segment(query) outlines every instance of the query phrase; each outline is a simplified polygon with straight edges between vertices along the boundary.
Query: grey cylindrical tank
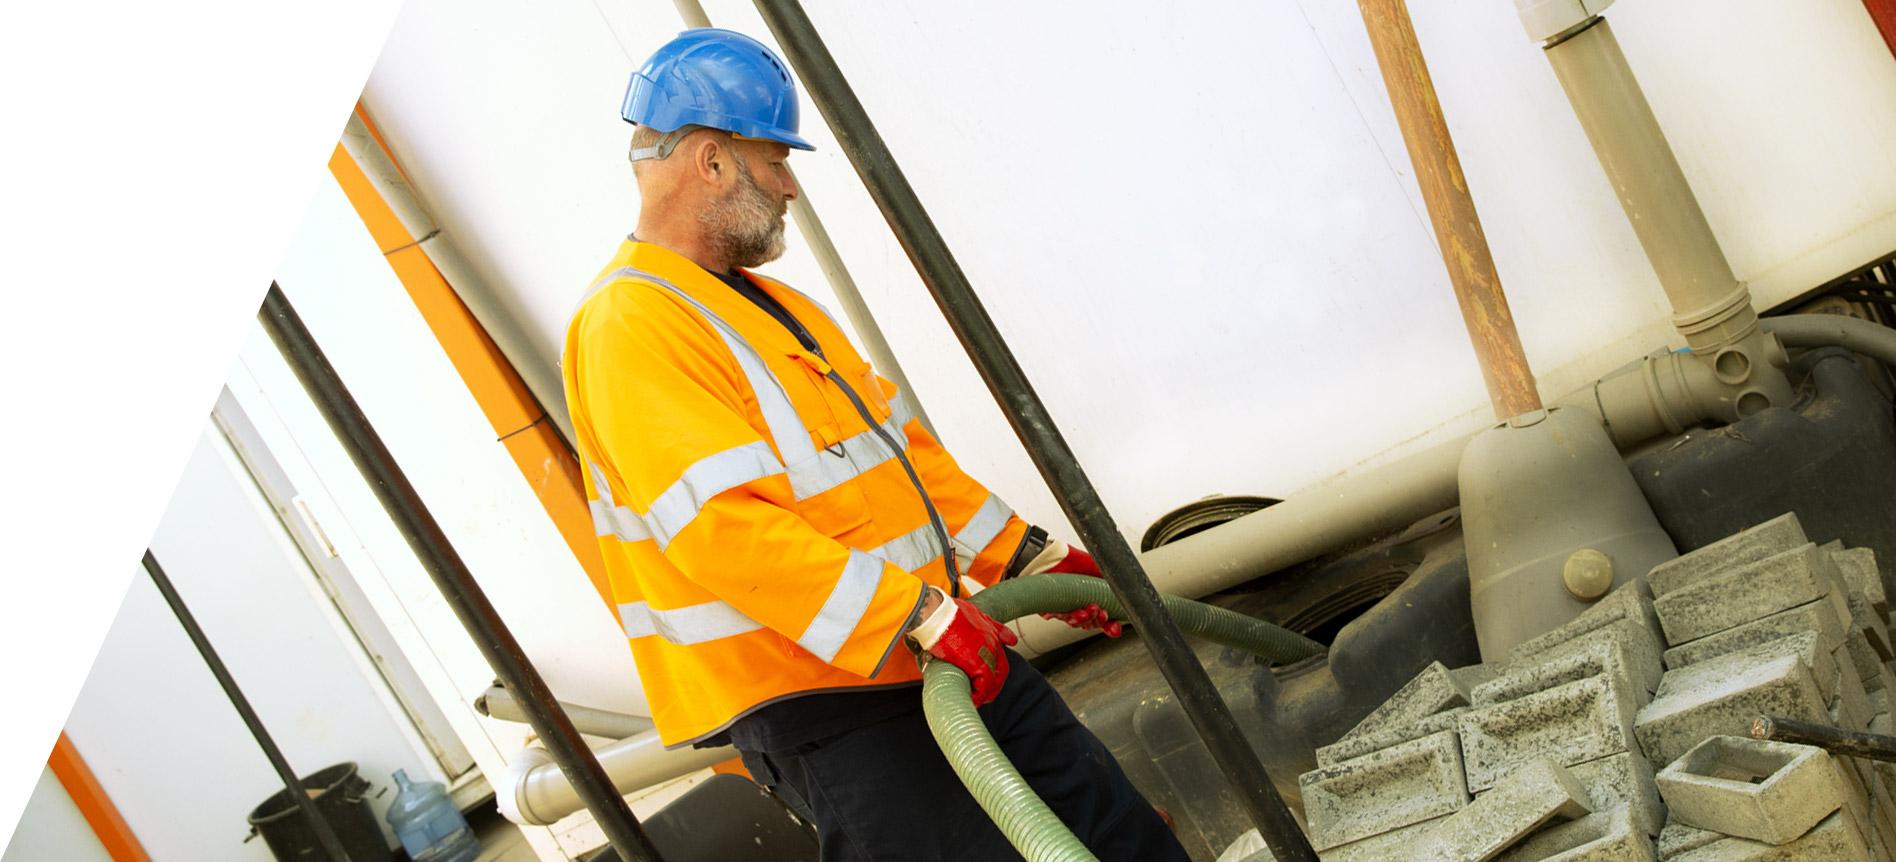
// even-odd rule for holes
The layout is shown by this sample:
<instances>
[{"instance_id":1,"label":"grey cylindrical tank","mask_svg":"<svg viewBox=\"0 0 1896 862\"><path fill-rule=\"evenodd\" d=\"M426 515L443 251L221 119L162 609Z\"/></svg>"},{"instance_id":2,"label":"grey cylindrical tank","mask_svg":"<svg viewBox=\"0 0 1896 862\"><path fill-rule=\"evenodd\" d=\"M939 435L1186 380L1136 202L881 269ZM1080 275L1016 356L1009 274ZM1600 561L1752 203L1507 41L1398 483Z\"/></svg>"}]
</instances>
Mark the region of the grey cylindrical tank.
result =
<instances>
[{"instance_id":1,"label":"grey cylindrical tank","mask_svg":"<svg viewBox=\"0 0 1896 862\"><path fill-rule=\"evenodd\" d=\"M1612 587L1643 576L1656 564L1678 555L1604 428L1585 411L1558 409L1517 418L1476 435L1465 450L1458 473L1469 566L1472 609L1483 661L1501 659L1512 646L1573 619L1591 603L1572 592L1562 574L1571 555L1589 548L1610 559ZM1598 589L1580 589L1579 593L1597 598Z\"/></svg>"}]
</instances>

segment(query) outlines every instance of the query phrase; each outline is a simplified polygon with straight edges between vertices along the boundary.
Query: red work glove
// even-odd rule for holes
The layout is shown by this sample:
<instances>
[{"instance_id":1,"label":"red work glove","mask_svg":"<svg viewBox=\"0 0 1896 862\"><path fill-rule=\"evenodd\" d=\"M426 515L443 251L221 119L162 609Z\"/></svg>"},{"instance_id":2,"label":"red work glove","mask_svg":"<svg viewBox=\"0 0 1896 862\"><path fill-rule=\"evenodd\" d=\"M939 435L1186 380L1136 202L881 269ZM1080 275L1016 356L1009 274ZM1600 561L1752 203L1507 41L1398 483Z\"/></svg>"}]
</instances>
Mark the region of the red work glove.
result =
<instances>
[{"instance_id":1,"label":"red work glove","mask_svg":"<svg viewBox=\"0 0 1896 862\"><path fill-rule=\"evenodd\" d=\"M1028 568L1028 574L1049 573L1061 573L1083 575L1099 578L1103 576L1091 555L1082 549L1052 540L1042 556L1048 559L1037 558ZM1110 637L1119 637L1122 633L1121 623L1112 619L1096 602L1070 612L1040 615L1045 618L1057 619L1077 629L1100 631Z\"/></svg>"},{"instance_id":2,"label":"red work glove","mask_svg":"<svg viewBox=\"0 0 1896 862\"><path fill-rule=\"evenodd\" d=\"M1009 671L1004 647L1016 644L1019 640L1014 633L965 599L948 597L936 590L943 601L931 615L909 632L909 636L931 656L948 662L965 672L970 680L973 704L978 707L992 701L1000 692Z\"/></svg>"}]
</instances>

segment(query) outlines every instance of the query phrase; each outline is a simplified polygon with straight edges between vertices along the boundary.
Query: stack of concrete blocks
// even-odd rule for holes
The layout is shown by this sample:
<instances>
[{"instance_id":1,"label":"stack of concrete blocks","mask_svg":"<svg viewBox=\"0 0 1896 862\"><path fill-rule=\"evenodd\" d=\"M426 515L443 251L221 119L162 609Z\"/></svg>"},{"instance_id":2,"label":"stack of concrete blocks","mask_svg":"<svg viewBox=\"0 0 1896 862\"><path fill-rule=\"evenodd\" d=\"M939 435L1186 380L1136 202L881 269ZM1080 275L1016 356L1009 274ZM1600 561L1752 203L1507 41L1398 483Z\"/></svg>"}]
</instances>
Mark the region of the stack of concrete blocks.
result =
<instances>
[{"instance_id":1,"label":"stack of concrete blocks","mask_svg":"<svg viewBox=\"0 0 1896 862\"><path fill-rule=\"evenodd\" d=\"M1662 644L1648 598L1636 588L1616 592L1571 624L1518 647L1508 661L1453 671L1434 663L1344 737L1317 752L1318 769L1300 778L1310 836L1324 862L1381 862L1385 860L1638 860L1654 858L1652 841L1665 820L1649 763L1636 747L1633 718L1660 681Z\"/></svg>"},{"instance_id":2,"label":"stack of concrete blocks","mask_svg":"<svg viewBox=\"0 0 1896 862\"><path fill-rule=\"evenodd\" d=\"M1514 648L1503 661L1453 670L1434 663L1339 741L1316 752L1319 768L1300 777L1310 837L1324 862L1375 862L1430 859L1585 862L1654 859L1682 862L1896 859L1896 766L1874 767L1853 758L1805 758L1787 787L1808 787L1816 775L1830 782L1838 803L1811 820L1829 791L1799 794L1804 807L1766 832L1702 815L1703 803L1669 814L1655 772L1678 766L1668 784L1686 795L1732 776L1715 762L1737 749L1707 739L1745 735L1754 716L1770 714L1889 733L1892 675L1887 588L1871 551L1810 544L1795 516L1788 514L1655 568L1647 579L1618 588L1570 623Z\"/></svg>"},{"instance_id":3,"label":"stack of concrete blocks","mask_svg":"<svg viewBox=\"0 0 1896 862\"><path fill-rule=\"evenodd\" d=\"M1888 699L1896 684L1888 663L1891 657L1885 584L1870 550L1811 544L1794 514L1787 514L1655 568L1647 579L1669 648L1663 657L1669 669L1652 703L1640 712L1635 725L1641 747L1663 777L1660 783L1672 816L1657 846L1662 858L1684 862L1767 859L1890 859L1896 844L1896 781L1887 782L1867 760L1814 758L1818 750L1802 747L1804 771L1835 784L1835 803L1798 834L1766 833L1712 816L1707 805L1679 807L1673 796L1718 784L1718 769L1762 781L1756 752L1719 737L1745 737L1755 716L1769 714L1864 731L1889 726ZM1744 795L1728 780L1727 794L1711 796L1737 806ZM1713 776L1696 783L1687 780L1694 774ZM1808 800L1831 800L1828 790Z\"/></svg>"}]
</instances>

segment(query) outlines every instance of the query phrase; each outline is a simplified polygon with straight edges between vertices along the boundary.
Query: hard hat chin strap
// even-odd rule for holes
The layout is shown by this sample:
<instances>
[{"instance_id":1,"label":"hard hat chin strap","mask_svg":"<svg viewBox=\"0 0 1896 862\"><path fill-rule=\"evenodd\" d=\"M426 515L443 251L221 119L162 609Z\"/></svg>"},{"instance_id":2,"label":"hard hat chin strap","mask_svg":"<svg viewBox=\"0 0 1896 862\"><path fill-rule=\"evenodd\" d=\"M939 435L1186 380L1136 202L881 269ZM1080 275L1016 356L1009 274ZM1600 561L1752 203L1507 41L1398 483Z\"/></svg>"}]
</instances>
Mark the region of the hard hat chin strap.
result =
<instances>
[{"instance_id":1,"label":"hard hat chin strap","mask_svg":"<svg viewBox=\"0 0 1896 862\"><path fill-rule=\"evenodd\" d=\"M629 160L634 162L642 160L662 160L669 157L678 144L687 135L703 126L686 124L670 132L664 133L654 145L649 147L635 147L629 150Z\"/></svg>"}]
</instances>

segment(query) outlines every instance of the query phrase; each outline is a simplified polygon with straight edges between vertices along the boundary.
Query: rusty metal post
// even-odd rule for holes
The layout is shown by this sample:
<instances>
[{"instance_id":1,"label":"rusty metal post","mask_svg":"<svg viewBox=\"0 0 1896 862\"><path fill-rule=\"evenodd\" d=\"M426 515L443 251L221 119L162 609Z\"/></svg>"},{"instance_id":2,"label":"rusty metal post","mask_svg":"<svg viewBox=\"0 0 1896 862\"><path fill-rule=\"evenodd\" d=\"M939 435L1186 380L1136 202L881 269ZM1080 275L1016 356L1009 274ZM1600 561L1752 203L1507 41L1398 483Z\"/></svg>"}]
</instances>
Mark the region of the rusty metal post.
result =
<instances>
[{"instance_id":1,"label":"rusty metal post","mask_svg":"<svg viewBox=\"0 0 1896 862\"><path fill-rule=\"evenodd\" d=\"M1417 38L1403 0L1359 0L1359 6L1387 89L1496 415L1503 420L1540 410L1542 405Z\"/></svg>"}]
</instances>

